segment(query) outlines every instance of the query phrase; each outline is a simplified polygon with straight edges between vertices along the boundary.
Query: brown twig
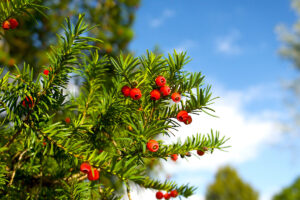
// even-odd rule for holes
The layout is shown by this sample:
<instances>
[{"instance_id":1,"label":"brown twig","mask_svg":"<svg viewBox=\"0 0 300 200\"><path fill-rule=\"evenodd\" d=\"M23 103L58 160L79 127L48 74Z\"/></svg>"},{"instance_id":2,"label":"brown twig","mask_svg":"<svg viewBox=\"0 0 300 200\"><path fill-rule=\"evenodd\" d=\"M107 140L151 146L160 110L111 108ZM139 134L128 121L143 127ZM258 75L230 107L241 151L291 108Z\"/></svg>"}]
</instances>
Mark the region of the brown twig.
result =
<instances>
[{"instance_id":1,"label":"brown twig","mask_svg":"<svg viewBox=\"0 0 300 200\"><path fill-rule=\"evenodd\" d=\"M126 184L127 186L127 195L129 200L133 200L131 198L130 188L128 183Z\"/></svg>"},{"instance_id":2,"label":"brown twig","mask_svg":"<svg viewBox=\"0 0 300 200\"><path fill-rule=\"evenodd\" d=\"M120 150L118 149L116 141L113 139L112 138L108 133L104 132L104 135L111 140L112 144L114 145L116 149L118 154L121 156L122 154Z\"/></svg>"},{"instance_id":3,"label":"brown twig","mask_svg":"<svg viewBox=\"0 0 300 200\"><path fill-rule=\"evenodd\" d=\"M18 160L18 163L15 165L14 170L12 174L12 176L8 185L8 186L12 185L16 172L16 171L20 166L20 161L22 160L23 156L28 150L27 149L21 153Z\"/></svg>"},{"instance_id":4,"label":"brown twig","mask_svg":"<svg viewBox=\"0 0 300 200\"><path fill-rule=\"evenodd\" d=\"M20 133L22 129L22 128L18 130L13 136L3 147L9 147L15 139Z\"/></svg>"}]
</instances>

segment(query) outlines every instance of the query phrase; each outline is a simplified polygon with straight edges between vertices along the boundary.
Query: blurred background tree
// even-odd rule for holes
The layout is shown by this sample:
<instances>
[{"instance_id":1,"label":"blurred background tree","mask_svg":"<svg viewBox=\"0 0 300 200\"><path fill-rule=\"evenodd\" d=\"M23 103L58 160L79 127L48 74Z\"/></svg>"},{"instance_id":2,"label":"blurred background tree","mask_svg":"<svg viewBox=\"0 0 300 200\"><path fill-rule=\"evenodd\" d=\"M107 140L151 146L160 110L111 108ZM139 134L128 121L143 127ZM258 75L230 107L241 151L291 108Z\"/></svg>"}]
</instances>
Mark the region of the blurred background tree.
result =
<instances>
[{"instance_id":1,"label":"blurred background tree","mask_svg":"<svg viewBox=\"0 0 300 200\"><path fill-rule=\"evenodd\" d=\"M280 49L280 55L286 59L292 61L293 65L298 71L294 79L289 82L286 86L291 92L292 98L288 98L288 104L291 109L289 110L294 120L293 122L288 122L290 123L286 125L290 128L292 128L292 131L300 134L299 128L300 126L300 70L300 0L292 0L292 6L296 12L298 16L297 22L293 26L291 31L284 25L280 25L276 28L281 40L283 41L283 45Z\"/></svg>"},{"instance_id":2,"label":"blurred background tree","mask_svg":"<svg viewBox=\"0 0 300 200\"><path fill-rule=\"evenodd\" d=\"M56 33L60 33L62 28L61 25L65 17L69 16L71 17L80 12L86 14L86 22L90 25L99 25L98 29L93 29L90 34L99 39L103 40L103 44L96 44L101 48L102 54L106 53L115 55L121 50L126 53L128 44L132 40L134 35L132 27L135 17L135 12L139 6L140 0L83 0L79 1L71 0L50 0L48 1L41 1L41 4L50 8L44 12L46 12L47 18L37 12L31 11L31 13L36 19L37 23L33 20L24 20L21 14L17 18L20 23L20 25L17 30L11 31L6 31L4 34L4 40L1 40L0 47L0 66L12 66L16 64L25 62L31 65L34 69L35 74L36 74L42 71L42 66L48 64L48 60L47 56L44 52L49 50L51 44L55 44L56 38Z\"/></svg>"},{"instance_id":3,"label":"blurred background tree","mask_svg":"<svg viewBox=\"0 0 300 200\"><path fill-rule=\"evenodd\" d=\"M273 200L299 200L300 198L300 177L298 178L297 178L293 184L285 188L278 194L273 197Z\"/></svg>"},{"instance_id":4,"label":"blurred background tree","mask_svg":"<svg viewBox=\"0 0 300 200\"><path fill-rule=\"evenodd\" d=\"M239 176L235 169L229 166L226 166L219 169L215 177L215 182L208 186L208 188L206 194L206 200L258 200L258 192L257 192L248 184L243 181Z\"/></svg>"}]
</instances>

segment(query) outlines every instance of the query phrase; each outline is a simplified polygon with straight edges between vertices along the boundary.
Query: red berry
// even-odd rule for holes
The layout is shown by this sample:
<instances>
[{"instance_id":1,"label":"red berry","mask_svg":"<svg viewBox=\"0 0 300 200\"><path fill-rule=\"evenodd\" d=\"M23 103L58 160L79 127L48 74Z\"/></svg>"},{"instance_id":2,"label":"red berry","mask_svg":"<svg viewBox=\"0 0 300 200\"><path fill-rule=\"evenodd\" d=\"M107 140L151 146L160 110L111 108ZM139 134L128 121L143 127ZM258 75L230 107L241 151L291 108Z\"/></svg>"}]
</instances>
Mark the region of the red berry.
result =
<instances>
[{"instance_id":1,"label":"red berry","mask_svg":"<svg viewBox=\"0 0 300 200\"><path fill-rule=\"evenodd\" d=\"M124 96L127 97L130 95L131 88L130 87L126 85L127 86L123 86L121 90Z\"/></svg>"},{"instance_id":2,"label":"red berry","mask_svg":"<svg viewBox=\"0 0 300 200\"><path fill-rule=\"evenodd\" d=\"M175 161L178 159L178 155L176 154L172 154L171 157L172 160Z\"/></svg>"},{"instance_id":3,"label":"red berry","mask_svg":"<svg viewBox=\"0 0 300 200\"><path fill-rule=\"evenodd\" d=\"M71 121L70 117L66 117L65 120L65 121L68 125Z\"/></svg>"},{"instance_id":4,"label":"red berry","mask_svg":"<svg viewBox=\"0 0 300 200\"><path fill-rule=\"evenodd\" d=\"M46 69L42 72L46 75L48 75L49 74L49 70Z\"/></svg>"},{"instance_id":5,"label":"red berry","mask_svg":"<svg viewBox=\"0 0 300 200\"><path fill-rule=\"evenodd\" d=\"M162 199L164 196L162 192L160 191L159 190L156 194L156 198L158 199Z\"/></svg>"},{"instance_id":6,"label":"red berry","mask_svg":"<svg viewBox=\"0 0 300 200\"><path fill-rule=\"evenodd\" d=\"M26 106L26 105L30 108L34 107L33 106L33 99L30 95L28 99L28 97L25 97L26 101L24 100L23 100L22 104L25 108Z\"/></svg>"},{"instance_id":7,"label":"red berry","mask_svg":"<svg viewBox=\"0 0 300 200\"><path fill-rule=\"evenodd\" d=\"M160 87L164 86L166 84L166 80L165 77L161 76L158 76L155 81L157 86Z\"/></svg>"},{"instance_id":8,"label":"red berry","mask_svg":"<svg viewBox=\"0 0 300 200\"><path fill-rule=\"evenodd\" d=\"M165 193L164 196L165 199L170 199L171 197L172 196L168 193Z\"/></svg>"},{"instance_id":9,"label":"red berry","mask_svg":"<svg viewBox=\"0 0 300 200\"><path fill-rule=\"evenodd\" d=\"M192 120L191 116L189 115L185 117L184 118L184 122L186 125L191 124Z\"/></svg>"},{"instance_id":10,"label":"red berry","mask_svg":"<svg viewBox=\"0 0 300 200\"><path fill-rule=\"evenodd\" d=\"M174 198L178 196L178 194L177 190L172 190L170 193L171 197L175 197Z\"/></svg>"},{"instance_id":11,"label":"red berry","mask_svg":"<svg viewBox=\"0 0 300 200\"><path fill-rule=\"evenodd\" d=\"M172 100L176 103L180 102L181 98L181 95L180 94L175 92L175 94L174 92L171 96Z\"/></svg>"},{"instance_id":12,"label":"red berry","mask_svg":"<svg viewBox=\"0 0 300 200\"><path fill-rule=\"evenodd\" d=\"M187 111L180 111L177 115L177 119L178 121L183 122L184 120L188 115Z\"/></svg>"},{"instance_id":13,"label":"red berry","mask_svg":"<svg viewBox=\"0 0 300 200\"><path fill-rule=\"evenodd\" d=\"M3 22L2 27L3 29L8 30L9 30L11 25L9 21L7 21L7 20Z\"/></svg>"},{"instance_id":14,"label":"red berry","mask_svg":"<svg viewBox=\"0 0 300 200\"><path fill-rule=\"evenodd\" d=\"M131 89L130 93L130 97L134 100L139 100L142 96L140 89L136 88L132 88L134 89Z\"/></svg>"},{"instance_id":15,"label":"red berry","mask_svg":"<svg viewBox=\"0 0 300 200\"><path fill-rule=\"evenodd\" d=\"M99 153L100 155L103 151L101 148L99 151Z\"/></svg>"},{"instance_id":16,"label":"red berry","mask_svg":"<svg viewBox=\"0 0 300 200\"><path fill-rule=\"evenodd\" d=\"M150 96L151 100L155 100L153 101L158 100L160 99L160 94L159 90L155 89L151 91Z\"/></svg>"},{"instance_id":17,"label":"red berry","mask_svg":"<svg viewBox=\"0 0 300 200\"><path fill-rule=\"evenodd\" d=\"M99 179L99 171L97 169L93 168L92 169L88 174L88 179L91 181L95 181Z\"/></svg>"},{"instance_id":18,"label":"red berry","mask_svg":"<svg viewBox=\"0 0 300 200\"><path fill-rule=\"evenodd\" d=\"M43 142L43 146L46 146L47 143L45 142Z\"/></svg>"},{"instance_id":19,"label":"red berry","mask_svg":"<svg viewBox=\"0 0 300 200\"><path fill-rule=\"evenodd\" d=\"M86 174L90 173L91 171L91 166L87 163L82 163L80 167L80 171Z\"/></svg>"},{"instance_id":20,"label":"red berry","mask_svg":"<svg viewBox=\"0 0 300 200\"><path fill-rule=\"evenodd\" d=\"M159 147L159 145L157 141L153 140L149 140L146 146L147 146L147 149L152 152L154 152L158 151Z\"/></svg>"},{"instance_id":21,"label":"red berry","mask_svg":"<svg viewBox=\"0 0 300 200\"><path fill-rule=\"evenodd\" d=\"M10 24L10 28L13 29L17 28L19 24L17 20L14 18L10 18L12 19L9 19Z\"/></svg>"},{"instance_id":22,"label":"red berry","mask_svg":"<svg viewBox=\"0 0 300 200\"><path fill-rule=\"evenodd\" d=\"M160 88L160 92L164 95L162 96L168 96L171 92L170 88L167 86L163 86Z\"/></svg>"},{"instance_id":23,"label":"red berry","mask_svg":"<svg viewBox=\"0 0 300 200\"><path fill-rule=\"evenodd\" d=\"M197 154L200 156L202 156L206 153L204 151L198 150L197 149Z\"/></svg>"}]
</instances>

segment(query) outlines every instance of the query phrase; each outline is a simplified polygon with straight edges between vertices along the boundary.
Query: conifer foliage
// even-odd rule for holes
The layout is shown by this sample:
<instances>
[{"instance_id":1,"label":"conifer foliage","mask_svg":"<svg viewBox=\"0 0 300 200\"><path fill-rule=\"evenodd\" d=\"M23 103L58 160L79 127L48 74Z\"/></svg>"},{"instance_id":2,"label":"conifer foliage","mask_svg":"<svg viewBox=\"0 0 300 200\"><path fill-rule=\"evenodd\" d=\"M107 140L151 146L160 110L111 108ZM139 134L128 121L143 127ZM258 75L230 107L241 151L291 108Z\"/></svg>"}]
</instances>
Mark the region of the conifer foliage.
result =
<instances>
[{"instance_id":1,"label":"conifer foliage","mask_svg":"<svg viewBox=\"0 0 300 200\"><path fill-rule=\"evenodd\" d=\"M0 199L121 199L124 192L131 200L130 186L134 184L161 192L154 199L164 191L164 198L189 197L195 191L195 187L187 185L180 186L170 180L162 182L147 176L145 163L152 159L164 159L171 155L175 162L180 154L180 157L191 156L190 151L200 150L212 153L216 149L223 149L227 139L212 131L208 134L196 133L182 142L167 145L157 137L164 134L173 137L172 131L192 123L192 115L203 114L213 110L209 107L213 102L211 87L203 85L204 76L200 73L190 73L182 70L190 60L185 53L174 53L165 57L148 52L139 58L122 54L118 57L100 56L98 47L91 45L102 42L96 38L88 37L86 33L96 27L89 27L84 21L84 15L80 15L75 19L67 18L63 26L64 34L58 36L58 42L49 53L49 66L44 66L44 71L34 80L32 67L27 65L15 66L15 71L11 73L1 67L0 94L1 132L0 147ZM42 12L43 8L31 0L13 0L1 2L0 10L2 23L12 18L17 19L22 15L30 15L29 9L36 9ZM78 96L67 95L65 90L73 74L80 76L82 80ZM111 76L112 86L102 83L111 67L115 73ZM123 193L116 190L117 182L127 188ZM63 120L55 117L61 112L66 113L68 117ZM3 27L2 31L12 31Z\"/></svg>"}]
</instances>

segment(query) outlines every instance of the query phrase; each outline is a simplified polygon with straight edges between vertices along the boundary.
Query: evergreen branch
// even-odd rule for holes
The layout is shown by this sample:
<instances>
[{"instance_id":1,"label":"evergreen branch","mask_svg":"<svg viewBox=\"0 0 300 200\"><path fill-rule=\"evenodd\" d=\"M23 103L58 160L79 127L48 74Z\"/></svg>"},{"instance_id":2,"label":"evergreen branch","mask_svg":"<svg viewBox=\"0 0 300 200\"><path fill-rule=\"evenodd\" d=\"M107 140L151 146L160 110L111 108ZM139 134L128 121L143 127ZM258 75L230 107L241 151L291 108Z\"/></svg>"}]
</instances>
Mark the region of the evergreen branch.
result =
<instances>
[{"instance_id":1,"label":"evergreen branch","mask_svg":"<svg viewBox=\"0 0 300 200\"><path fill-rule=\"evenodd\" d=\"M162 190L166 191L177 190L178 193L186 198L192 195L197 188L188 185L183 185L179 187L175 182L171 181L167 181L161 182L157 180L153 180L148 177L146 177L143 179L135 180L134 182L139 185L145 188L149 188L157 190Z\"/></svg>"},{"instance_id":2,"label":"evergreen branch","mask_svg":"<svg viewBox=\"0 0 300 200\"><path fill-rule=\"evenodd\" d=\"M90 50L97 48L91 43L102 42L94 38L86 37L87 31L92 30L83 21L83 15L79 15L76 25L72 25L70 18L66 19L63 36L58 36L58 45L54 47L49 55L50 64L49 75L39 75L35 82L33 78L33 70L25 64L22 72L17 68L18 75L14 77L7 73L0 82L0 113L6 111L6 117L11 119L17 133L13 134L8 123L3 135L10 140L0 150L5 152L16 139L21 132L25 134L25 139L21 141L32 152L33 156L23 158L24 152L12 150L12 159L7 156L0 156L13 163L9 173L9 186L21 182L16 173L21 164L25 175L36 183L31 187L39 191L49 184L50 186L59 185L60 189L55 188L60 199L98 199L100 194L111 199L116 199L113 195L114 190L103 189L99 182L87 183L83 181L87 176L78 170L79 162L87 162L94 168L98 169L105 178L117 178L119 182L127 185L127 197L131 200L129 183L133 182L143 187L168 191L176 189L181 196L190 197L196 188L186 185L178 186L175 182L151 180L146 174L145 162L149 158L163 158L172 154L179 154L183 155L192 150L200 150L212 152L216 149L224 150L224 144L228 139L219 136L219 132L204 135L200 134L187 138L185 142L178 141L176 144L164 145L160 141L160 149L156 152L149 152L146 148L146 142L162 134L168 134L174 129L181 125L171 118L176 117L179 111L184 110L193 114L213 112L209 107L213 100L210 86L203 87L204 76L200 73L189 73L181 70L190 60L185 53L175 53L165 58L148 51L146 55L139 58L121 54L118 58L107 57L99 59L98 51ZM158 75L164 76L171 91L180 93L184 99L180 104L170 104L170 99L166 94L153 103L149 96L151 91L159 88L154 81ZM75 71L84 78L81 90L81 95L65 105L65 97L63 90L71 77L67 74ZM140 89L142 97L137 101L124 97L120 91L124 83ZM59 118L54 119L61 107L68 112L68 107L73 112L72 123L66 122L61 123ZM107 83L103 80L106 73L112 67L115 74L111 73L111 82ZM31 106L22 106L24 97L33 97ZM46 165L49 163L57 173L49 175ZM45 139L49 144L40 144ZM11 84L8 80L8 76L13 79ZM0 174L0 185L3 181ZM100 149L105 151L100 154ZM24 2L29 0L19 0Z\"/></svg>"},{"instance_id":3,"label":"evergreen branch","mask_svg":"<svg viewBox=\"0 0 300 200\"><path fill-rule=\"evenodd\" d=\"M194 150L201 150L206 149L212 153L215 150L213 149L217 149L221 150L225 148L228 148L228 146L223 146L225 142L226 142L230 139L228 138L226 139L224 135L221 139L218 131L214 134L212 130L211 129L211 133L206 135L202 134L198 134L194 135L191 137L187 137L186 141L182 144L180 140L176 143L171 145L160 145L160 150L154 153L152 152L150 153L148 152L143 155L146 157L156 157L160 158L168 156L172 154L178 154L185 155L187 151L188 152Z\"/></svg>"},{"instance_id":4,"label":"evergreen branch","mask_svg":"<svg viewBox=\"0 0 300 200\"><path fill-rule=\"evenodd\" d=\"M6 1L7 0L0 2L0 22L2 22L7 19L14 16L19 16L23 14L24 13L28 14L31 18L35 20L35 19L29 11L30 10L34 10L46 17L46 16L42 10L47 9L49 9L48 8L39 4L41 2L38 0L12 0Z\"/></svg>"},{"instance_id":5,"label":"evergreen branch","mask_svg":"<svg viewBox=\"0 0 300 200\"><path fill-rule=\"evenodd\" d=\"M97 150L91 150L88 144L84 144L79 141L75 144L68 140L63 141L59 140L54 140L50 135L57 137L63 130L65 136L67 134L65 129L58 128L59 123L57 123L56 126L52 126L48 127L46 131L39 130L34 127L30 127L35 131L40 133L52 143L74 158L78 158L84 161L88 161L93 164L94 167L104 170L108 173L118 176L122 181L127 180L131 180L132 178L137 176L144 171L142 168L135 166L133 161L135 161L138 157L134 157L129 160L121 159L123 160L116 159L110 156L104 152L97 156ZM78 144L81 144L80 148L78 148ZM84 154L83 150L84 148Z\"/></svg>"},{"instance_id":6,"label":"evergreen branch","mask_svg":"<svg viewBox=\"0 0 300 200\"><path fill-rule=\"evenodd\" d=\"M75 27L72 26L69 18L66 19L66 24L67 25L63 26L65 33L64 37L60 36L58 37L59 41L58 42L60 47L56 49L52 48L52 52L48 55L51 62L53 73L50 73L51 78L49 82L47 82L42 94L45 94L47 89L54 85L64 85L69 81L67 74L71 69L71 65L77 65L76 61L78 60L76 56L82 55L82 51L96 48L98 47L89 44L89 42L102 42L102 41L94 38L86 37L82 37L81 35L86 33L86 32L94 27L88 29L86 24L83 21L85 15L79 15Z\"/></svg>"},{"instance_id":7,"label":"evergreen branch","mask_svg":"<svg viewBox=\"0 0 300 200\"><path fill-rule=\"evenodd\" d=\"M140 64L139 63L137 58L133 58L131 55L127 55L125 58L122 53L119 57L115 58L111 57L110 60L116 71L118 75L120 75L125 78L126 81L133 87L134 87L133 83L131 81L137 72L134 71L136 71L136 67Z\"/></svg>"},{"instance_id":8,"label":"evergreen branch","mask_svg":"<svg viewBox=\"0 0 300 200\"><path fill-rule=\"evenodd\" d=\"M44 138L45 138L53 144L64 151L65 152L73 157L82 159L83 161L85 158L84 156L74 152L68 149L70 148L67 148L72 146L68 143L70 143L70 139L68 139L65 141L59 140L57 141L52 138L51 135L58 135L58 134L63 132L65 133L61 135L62 137L70 135L69 134L69 132L65 132L65 131L67 131L60 126L59 127L60 123L56 123L54 127L53 125L46 131L39 130L35 127L31 126L32 129L37 132L41 133ZM69 144L67 147L62 144ZM39 135L38 135L41 140L43 138ZM52 134L50 135L46 133L50 133ZM72 147L74 148L72 149L78 149L76 148ZM79 144L77 141L77 145Z\"/></svg>"}]
</instances>

